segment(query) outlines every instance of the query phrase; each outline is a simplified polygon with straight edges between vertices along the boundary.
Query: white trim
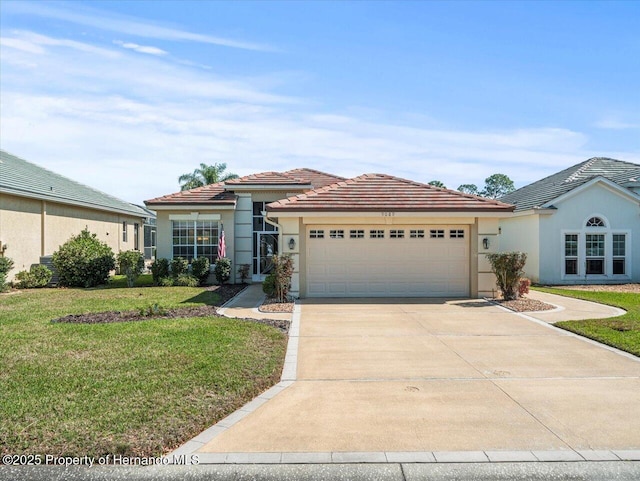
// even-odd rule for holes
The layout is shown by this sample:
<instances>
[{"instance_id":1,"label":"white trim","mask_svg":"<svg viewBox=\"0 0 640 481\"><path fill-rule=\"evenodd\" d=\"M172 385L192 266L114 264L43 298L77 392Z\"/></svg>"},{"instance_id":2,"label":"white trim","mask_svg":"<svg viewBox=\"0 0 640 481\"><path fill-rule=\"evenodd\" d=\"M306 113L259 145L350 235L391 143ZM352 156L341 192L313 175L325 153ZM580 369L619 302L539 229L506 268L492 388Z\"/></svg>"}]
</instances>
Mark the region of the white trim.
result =
<instances>
[{"instance_id":1,"label":"white trim","mask_svg":"<svg viewBox=\"0 0 640 481\"><path fill-rule=\"evenodd\" d=\"M356 219L363 218L369 219L374 218L452 218L471 219L468 221L460 220L456 220L456 223L466 223L473 224L476 218L507 218L513 215L512 211L496 212L476 212L469 210L460 212L434 211L379 211L297 211L267 209L267 214L271 217L283 217L294 218L298 217L309 218L327 218L348 217ZM371 223L369 221L363 223Z\"/></svg>"},{"instance_id":2,"label":"white trim","mask_svg":"<svg viewBox=\"0 0 640 481\"><path fill-rule=\"evenodd\" d=\"M202 214L198 212L191 212L191 214L169 214L169 221L178 220L205 221L220 221L221 219L220 214Z\"/></svg>"},{"instance_id":3,"label":"white trim","mask_svg":"<svg viewBox=\"0 0 640 481\"><path fill-rule=\"evenodd\" d=\"M195 204L158 205L152 203L147 206L150 210L159 211L164 211L168 210L173 211L185 211L183 210L193 211L195 210L202 211L235 210L236 208L235 202L233 205L199 204Z\"/></svg>"},{"instance_id":4,"label":"white trim","mask_svg":"<svg viewBox=\"0 0 640 481\"><path fill-rule=\"evenodd\" d=\"M540 207L545 208L549 208L570 198L578 194L596 184L600 183L614 193L626 199L634 201L640 207L640 197L631 191L601 176L599 176L547 202Z\"/></svg>"}]
</instances>

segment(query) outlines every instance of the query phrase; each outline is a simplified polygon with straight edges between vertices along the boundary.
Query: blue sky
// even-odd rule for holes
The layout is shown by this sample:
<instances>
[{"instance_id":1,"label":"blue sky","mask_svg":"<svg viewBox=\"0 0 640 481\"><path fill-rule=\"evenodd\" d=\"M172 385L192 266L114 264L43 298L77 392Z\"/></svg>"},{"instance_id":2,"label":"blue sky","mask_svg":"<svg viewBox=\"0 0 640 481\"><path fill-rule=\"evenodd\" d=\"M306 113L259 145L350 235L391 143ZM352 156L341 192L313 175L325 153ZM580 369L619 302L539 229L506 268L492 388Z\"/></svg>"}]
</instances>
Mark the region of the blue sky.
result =
<instances>
[{"instance_id":1,"label":"blue sky","mask_svg":"<svg viewBox=\"0 0 640 481\"><path fill-rule=\"evenodd\" d=\"M380 171L425 182L438 178L452 189L463 183L478 183L495 172L505 173L521 186L593 156L607 156L640 163L640 2L194 2L146 1L36 2L3 0L0 4L0 148L119 197L136 203L178 190L177 177L201 163L227 162L230 170L239 174L306 166L346 176Z\"/></svg>"}]
</instances>

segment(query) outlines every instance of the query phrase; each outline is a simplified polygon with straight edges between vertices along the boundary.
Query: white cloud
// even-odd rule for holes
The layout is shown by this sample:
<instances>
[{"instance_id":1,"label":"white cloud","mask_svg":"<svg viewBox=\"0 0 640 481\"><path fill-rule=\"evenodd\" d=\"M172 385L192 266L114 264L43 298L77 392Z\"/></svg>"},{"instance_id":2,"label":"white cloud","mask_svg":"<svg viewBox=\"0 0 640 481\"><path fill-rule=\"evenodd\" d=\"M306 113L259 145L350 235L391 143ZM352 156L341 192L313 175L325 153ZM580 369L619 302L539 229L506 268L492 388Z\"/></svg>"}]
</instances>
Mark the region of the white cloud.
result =
<instances>
[{"instance_id":1,"label":"white cloud","mask_svg":"<svg viewBox=\"0 0 640 481\"><path fill-rule=\"evenodd\" d=\"M606 117L595 123L595 126L602 129L617 130L623 130L636 129L640 130L640 122L632 122L624 121L618 118L614 117Z\"/></svg>"},{"instance_id":2,"label":"white cloud","mask_svg":"<svg viewBox=\"0 0 640 481\"><path fill-rule=\"evenodd\" d=\"M161 56L162 55L166 55L167 53L166 51L156 47L150 46L145 46L139 45L135 43L118 41L114 41L114 44L118 45L124 48L136 51L136 52L148 54Z\"/></svg>"},{"instance_id":3,"label":"white cloud","mask_svg":"<svg viewBox=\"0 0 640 481\"><path fill-rule=\"evenodd\" d=\"M3 8L6 13L17 13L26 14L65 21L106 31L115 32L145 38L150 38L174 41L186 41L216 45L234 48L261 51L270 51L275 50L268 45L185 31L181 29L157 25L136 18L113 14L109 12L80 6L75 3L71 5L63 3L46 2L30 2L23 1L8 3Z\"/></svg>"}]
</instances>

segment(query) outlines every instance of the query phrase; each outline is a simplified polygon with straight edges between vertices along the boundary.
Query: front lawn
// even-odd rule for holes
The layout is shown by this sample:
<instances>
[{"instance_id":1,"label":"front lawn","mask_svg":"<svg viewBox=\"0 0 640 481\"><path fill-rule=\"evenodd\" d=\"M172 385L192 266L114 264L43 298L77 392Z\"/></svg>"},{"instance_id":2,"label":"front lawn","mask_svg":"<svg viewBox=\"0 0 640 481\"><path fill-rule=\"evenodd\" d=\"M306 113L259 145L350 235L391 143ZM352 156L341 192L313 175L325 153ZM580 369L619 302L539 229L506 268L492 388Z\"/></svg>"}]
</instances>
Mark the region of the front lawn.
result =
<instances>
[{"instance_id":1,"label":"front lawn","mask_svg":"<svg viewBox=\"0 0 640 481\"><path fill-rule=\"evenodd\" d=\"M67 315L112 310L146 309L155 304L165 308L214 304L219 297L216 293L198 288L172 287L116 288L105 289L41 289L0 295L0 454L106 455L113 454L156 456L171 450L236 409L279 380L286 347L286 335L274 328L251 322L211 317L180 319L154 319L106 324L76 324L50 323L52 319Z\"/></svg>"},{"instance_id":2,"label":"front lawn","mask_svg":"<svg viewBox=\"0 0 640 481\"><path fill-rule=\"evenodd\" d=\"M554 324L562 328L636 355L640 357L640 294L627 292L581 291L562 288L549 288L535 287L539 291L587 300L618 307L628 311L625 315L613 318L576 321L565 321Z\"/></svg>"}]
</instances>

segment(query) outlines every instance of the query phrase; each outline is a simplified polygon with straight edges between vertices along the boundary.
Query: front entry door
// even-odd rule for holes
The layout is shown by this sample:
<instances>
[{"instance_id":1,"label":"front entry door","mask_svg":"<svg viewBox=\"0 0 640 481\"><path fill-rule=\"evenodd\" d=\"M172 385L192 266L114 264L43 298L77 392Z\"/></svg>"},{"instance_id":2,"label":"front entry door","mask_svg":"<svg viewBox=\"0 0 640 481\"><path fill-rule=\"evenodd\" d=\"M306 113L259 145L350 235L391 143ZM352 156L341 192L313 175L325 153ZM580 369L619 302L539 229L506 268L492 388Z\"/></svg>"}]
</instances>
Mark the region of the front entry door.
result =
<instances>
[{"instance_id":1,"label":"front entry door","mask_svg":"<svg viewBox=\"0 0 640 481\"><path fill-rule=\"evenodd\" d=\"M253 274L253 279L259 281L264 280L266 276L272 272L273 268L273 256L278 254L278 233L272 232L256 232L254 238L254 254L253 265L254 269Z\"/></svg>"}]
</instances>

